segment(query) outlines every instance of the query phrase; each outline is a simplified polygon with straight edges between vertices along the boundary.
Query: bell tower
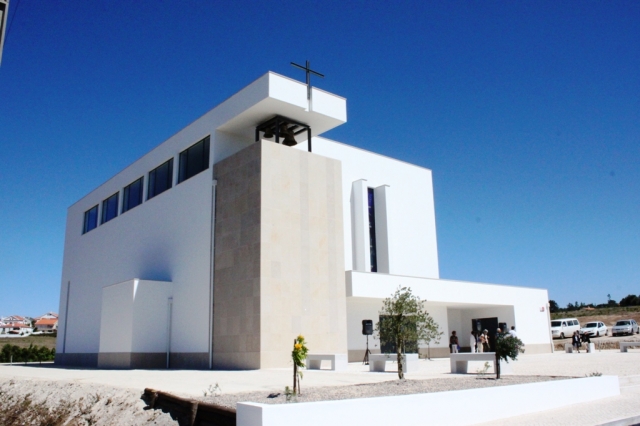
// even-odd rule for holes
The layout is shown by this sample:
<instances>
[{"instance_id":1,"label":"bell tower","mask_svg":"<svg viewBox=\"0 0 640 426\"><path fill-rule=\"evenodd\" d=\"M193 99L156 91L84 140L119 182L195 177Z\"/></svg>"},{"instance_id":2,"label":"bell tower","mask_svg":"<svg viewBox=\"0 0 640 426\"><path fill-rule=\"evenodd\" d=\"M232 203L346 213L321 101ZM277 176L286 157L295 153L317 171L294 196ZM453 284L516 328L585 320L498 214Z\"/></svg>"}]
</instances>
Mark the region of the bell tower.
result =
<instances>
[{"instance_id":1,"label":"bell tower","mask_svg":"<svg viewBox=\"0 0 640 426\"><path fill-rule=\"evenodd\" d=\"M305 134L308 145L308 152L312 152L311 133L311 127L295 120L278 115L258 125L255 131L255 138L256 142L260 140L261 133L263 139L274 139L274 143L281 143L287 146L294 146L298 144L296 136L301 134Z\"/></svg>"},{"instance_id":2,"label":"bell tower","mask_svg":"<svg viewBox=\"0 0 640 426\"><path fill-rule=\"evenodd\" d=\"M284 367L289 365L292 340L299 334L304 335L312 352L347 354L346 309L341 162L336 160L277 143L262 140L216 164L214 172L217 182L214 293L214 368L250 369ZM301 126L277 117L261 128L261 132L277 131L279 125L293 132Z\"/></svg>"}]
</instances>

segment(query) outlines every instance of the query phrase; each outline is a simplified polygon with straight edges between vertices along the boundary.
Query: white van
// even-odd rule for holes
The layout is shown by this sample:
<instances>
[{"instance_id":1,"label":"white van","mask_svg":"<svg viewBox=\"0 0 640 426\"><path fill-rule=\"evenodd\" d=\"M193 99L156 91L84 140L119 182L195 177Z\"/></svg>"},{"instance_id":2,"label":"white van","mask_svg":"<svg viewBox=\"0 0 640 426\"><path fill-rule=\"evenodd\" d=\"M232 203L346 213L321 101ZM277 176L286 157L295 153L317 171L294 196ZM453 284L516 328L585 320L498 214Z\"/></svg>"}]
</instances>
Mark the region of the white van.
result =
<instances>
[{"instance_id":1,"label":"white van","mask_svg":"<svg viewBox=\"0 0 640 426\"><path fill-rule=\"evenodd\" d=\"M552 338L559 338L563 339L566 337L571 337L575 331L580 330L580 326L579 321L575 318L566 318L562 319L551 320L551 324Z\"/></svg>"}]
</instances>

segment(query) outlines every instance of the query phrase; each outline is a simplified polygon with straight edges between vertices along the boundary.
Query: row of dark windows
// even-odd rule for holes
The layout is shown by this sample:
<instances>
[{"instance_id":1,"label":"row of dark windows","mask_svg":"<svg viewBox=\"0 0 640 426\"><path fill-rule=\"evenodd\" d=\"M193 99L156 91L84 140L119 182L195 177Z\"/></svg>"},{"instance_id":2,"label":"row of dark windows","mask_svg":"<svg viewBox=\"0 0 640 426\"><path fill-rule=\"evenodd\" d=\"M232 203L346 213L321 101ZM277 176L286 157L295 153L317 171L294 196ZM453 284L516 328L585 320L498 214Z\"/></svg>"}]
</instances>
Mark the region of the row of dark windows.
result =
<instances>
[{"instance_id":1,"label":"row of dark windows","mask_svg":"<svg viewBox=\"0 0 640 426\"><path fill-rule=\"evenodd\" d=\"M210 148L210 137L206 137L180 153L179 160L178 184L200 173L208 168ZM152 198L171 188L173 179L173 157L148 173L147 201ZM124 187L123 192L122 208L120 213L124 213L143 203L143 194L144 176ZM119 191L102 201L100 224L104 224L118 216ZM98 226L98 204L84 213L83 234L92 230Z\"/></svg>"}]
</instances>

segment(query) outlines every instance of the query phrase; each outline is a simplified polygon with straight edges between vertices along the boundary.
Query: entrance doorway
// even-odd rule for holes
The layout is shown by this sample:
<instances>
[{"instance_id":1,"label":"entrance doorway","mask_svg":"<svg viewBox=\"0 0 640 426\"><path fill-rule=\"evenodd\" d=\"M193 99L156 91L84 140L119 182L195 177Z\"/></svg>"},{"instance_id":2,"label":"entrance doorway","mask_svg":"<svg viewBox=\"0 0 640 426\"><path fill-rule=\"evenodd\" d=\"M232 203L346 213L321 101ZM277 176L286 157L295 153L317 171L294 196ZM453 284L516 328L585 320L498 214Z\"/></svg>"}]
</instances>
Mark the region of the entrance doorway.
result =
<instances>
[{"instance_id":1,"label":"entrance doorway","mask_svg":"<svg viewBox=\"0 0 640 426\"><path fill-rule=\"evenodd\" d=\"M495 337L497 330L499 326L497 316L492 318L486 318L472 319L472 330L473 330L479 333L486 329L488 332L489 340L490 352L493 352L495 347Z\"/></svg>"}]
</instances>

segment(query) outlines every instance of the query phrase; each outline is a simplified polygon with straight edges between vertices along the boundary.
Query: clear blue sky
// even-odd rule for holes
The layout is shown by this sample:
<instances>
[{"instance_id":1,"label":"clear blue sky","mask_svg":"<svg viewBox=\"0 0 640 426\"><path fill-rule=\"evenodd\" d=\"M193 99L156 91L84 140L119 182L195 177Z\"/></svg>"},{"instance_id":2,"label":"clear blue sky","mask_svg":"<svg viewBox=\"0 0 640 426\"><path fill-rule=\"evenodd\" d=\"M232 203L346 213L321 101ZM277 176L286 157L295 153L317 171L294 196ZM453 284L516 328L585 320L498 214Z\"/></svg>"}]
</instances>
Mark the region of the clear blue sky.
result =
<instances>
[{"instance_id":1,"label":"clear blue sky","mask_svg":"<svg viewBox=\"0 0 640 426\"><path fill-rule=\"evenodd\" d=\"M325 136L426 167L433 170L441 277L548 288L550 297L562 305L576 301L601 303L640 291L640 2L476 1L416 2L334 1L321 2L195 1L57 1L11 0L10 22L0 74L0 314L37 315L58 308L66 213L68 206L158 144L268 70L303 80L304 74L288 64L307 60L327 78L314 80L316 86L348 98L348 122Z\"/></svg>"}]
</instances>

